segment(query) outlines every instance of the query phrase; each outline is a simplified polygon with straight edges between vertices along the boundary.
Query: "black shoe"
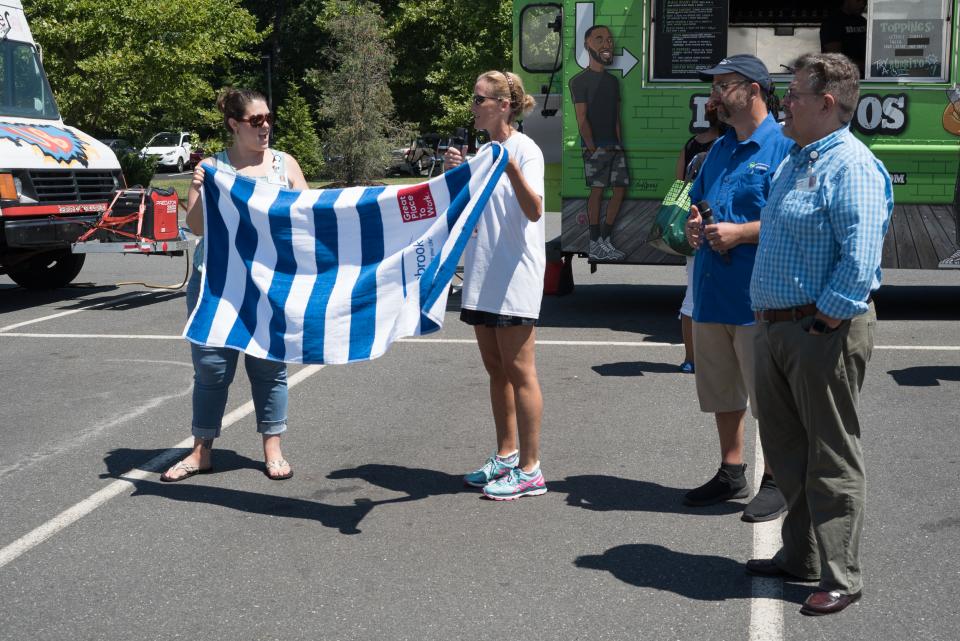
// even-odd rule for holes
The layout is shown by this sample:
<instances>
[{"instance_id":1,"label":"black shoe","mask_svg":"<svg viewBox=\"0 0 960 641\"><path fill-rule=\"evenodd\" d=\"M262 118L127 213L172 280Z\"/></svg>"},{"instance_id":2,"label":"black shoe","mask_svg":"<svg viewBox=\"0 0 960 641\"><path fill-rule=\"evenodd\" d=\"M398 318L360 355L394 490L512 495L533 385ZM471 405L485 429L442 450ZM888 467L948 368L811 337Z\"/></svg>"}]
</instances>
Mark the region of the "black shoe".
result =
<instances>
[{"instance_id":1,"label":"black shoe","mask_svg":"<svg viewBox=\"0 0 960 641\"><path fill-rule=\"evenodd\" d=\"M741 520L753 523L770 521L776 519L787 510L785 499L770 474L764 474L757 494L744 509Z\"/></svg>"},{"instance_id":2,"label":"black shoe","mask_svg":"<svg viewBox=\"0 0 960 641\"><path fill-rule=\"evenodd\" d=\"M817 582L820 578L807 578L794 575L780 568L773 559L751 559L746 562L745 569L747 574L758 576L776 578L782 578L787 580L803 582Z\"/></svg>"},{"instance_id":3,"label":"black shoe","mask_svg":"<svg viewBox=\"0 0 960 641\"><path fill-rule=\"evenodd\" d=\"M705 484L686 493L683 503L689 506L706 506L737 498L743 498L749 495L747 482L745 476L746 464L735 465L731 464L722 464L715 476Z\"/></svg>"}]
</instances>

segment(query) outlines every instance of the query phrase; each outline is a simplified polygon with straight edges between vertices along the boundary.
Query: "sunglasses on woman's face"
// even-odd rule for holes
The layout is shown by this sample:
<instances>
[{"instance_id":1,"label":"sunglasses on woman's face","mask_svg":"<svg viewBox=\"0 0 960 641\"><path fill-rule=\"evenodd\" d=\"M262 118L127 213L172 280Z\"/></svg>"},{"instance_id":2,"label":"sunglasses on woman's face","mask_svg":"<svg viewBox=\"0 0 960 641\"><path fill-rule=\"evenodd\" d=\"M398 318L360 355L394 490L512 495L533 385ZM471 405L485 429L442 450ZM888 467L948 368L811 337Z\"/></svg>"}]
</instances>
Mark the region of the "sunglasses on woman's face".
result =
<instances>
[{"instance_id":1,"label":"sunglasses on woman's face","mask_svg":"<svg viewBox=\"0 0 960 641\"><path fill-rule=\"evenodd\" d=\"M491 100L498 101L503 99L497 97L493 97L478 95L478 94L473 96L473 103L478 106L483 104L487 100Z\"/></svg>"},{"instance_id":2,"label":"sunglasses on woman's face","mask_svg":"<svg viewBox=\"0 0 960 641\"><path fill-rule=\"evenodd\" d=\"M266 114L258 114L245 118L237 119L241 122L246 122L253 128L260 128L266 123L272 126L273 122L273 113L268 113Z\"/></svg>"}]
</instances>

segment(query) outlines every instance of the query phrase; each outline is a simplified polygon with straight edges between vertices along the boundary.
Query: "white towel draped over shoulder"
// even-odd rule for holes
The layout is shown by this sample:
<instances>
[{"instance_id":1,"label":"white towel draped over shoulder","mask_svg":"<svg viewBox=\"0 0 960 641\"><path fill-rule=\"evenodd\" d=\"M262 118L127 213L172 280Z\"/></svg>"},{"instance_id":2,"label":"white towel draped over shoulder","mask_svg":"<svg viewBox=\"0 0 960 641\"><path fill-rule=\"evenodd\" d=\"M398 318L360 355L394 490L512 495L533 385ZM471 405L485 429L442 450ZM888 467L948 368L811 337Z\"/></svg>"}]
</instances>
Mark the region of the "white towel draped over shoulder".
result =
<instances>
[{"instance_id":1,"label":"white towel draped over shoulder","mask_svg":"<svg viewBox=\"0 0 960 641\"><path fill-rule=\"evenodd\" d=\"M425 183L415 185L293 191L207 167L202 192L204 208L204 266L199 299L189 318L182 336L197 344L235 349L262 358L293 363L333 364L367 360L381 356L395 339L437 331L442 325L449 285L465 245L506 166L508 153L499 145L493 145L467 163Z\"/></svg>"}]
</instances>

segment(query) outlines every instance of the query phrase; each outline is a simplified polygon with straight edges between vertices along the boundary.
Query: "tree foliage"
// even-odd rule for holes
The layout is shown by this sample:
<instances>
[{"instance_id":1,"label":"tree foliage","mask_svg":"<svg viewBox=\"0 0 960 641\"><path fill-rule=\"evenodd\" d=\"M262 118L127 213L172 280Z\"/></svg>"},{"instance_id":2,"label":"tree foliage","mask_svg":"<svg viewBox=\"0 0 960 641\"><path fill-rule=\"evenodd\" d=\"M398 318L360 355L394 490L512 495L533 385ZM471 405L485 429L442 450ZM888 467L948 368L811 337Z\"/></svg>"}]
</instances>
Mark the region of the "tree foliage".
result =
<instances>
[{"instance_id":1,"label":"tree foliage","mask_svg":"<svg viewBox=\"0 0 960 641\"><path fill-rule=\"evenodd\" d=\"M330 33L333 43L326 51L326 57L332 64L332 71L312 74L309 79L320 94L319 116L330 123L325 136L326 154L332 159L328 168L336 180L348 185L366 183L383 175L390 161L390 151L402 130L393 120L393 100L388 82L395 60L385 33L384 22L376 6L364 0L328 0L324 13L319 19Z\"/></svg>"},{"instance_id":2,"label":"tree foliage","mask_svg":"<svg viewBox=\"0 0 960 641\"><path fill-rule=\"evenodd\" d=\"M421 132L438 131L445 134L470 122L469 101L476 76L489 69L504 69L510 65L512 0L376 0L23 0L34 34L44 53L44 63L65 121L97 136L122 136L139 142L158 130L182 129L200 132L207 152L222 145L225 138L214 103L216 92L225 86L247 87L273 95L275 105L292 108L287 92L295 90L317 118L316 129L329 148L349 151L343 158L366 157L372 165L385 165L390 143L382 144L397 127L391 118L415 123ZM379 133L375 139L359 128L361 119ZM374 25L361 17L364 11L375 16ZM303 151L290 153L308 164ZM355 125L349 125L348 111L352 111Z\"/></svg>"},{"instance_id":3,"label":"tree foliage","mask_svg":"<svg viewBox=\"0 0 960 641\"><path fill-rule=\"evenodd\" d=\"M43 46L45 66L64 120L94 135L114 134L139 140L157 128L173 129L217 121L214 108L215 85L232 63L253 58L252 52L266 34L257 31L254 17L234 0L40 0L28 0L24 3L35 38Z\"/></svg>"},{"instance_id":4,"label":"tree foliage","mask_svg":"<svg viewBox=\"0 0 960 641\"><path fill-rule=\"evenodd\" d=\"M399 63L391 83L396 98L399 117L419 123L422 130L431 127L444 132L470 123L469 103L476 77L483 71L509 69L511 62L512 0L473 0L469 2L442 0L400 0L390 15L392 22L390 31Z\"/></svg>"},{"instance_id":5,"label":"tree foliage","mask_svg":"<svg viewBox=\"0 0 960 641\"><path fill-rule=\"evenodd\" d=\"M309 105L305 99L301 96L293 83L289 83L286 92L286 100L277 111L277 134L274 146L295 158L307 178L316 178L323 169L323 159L319 137L316 132Z\"/></svg>"}]
</instances>

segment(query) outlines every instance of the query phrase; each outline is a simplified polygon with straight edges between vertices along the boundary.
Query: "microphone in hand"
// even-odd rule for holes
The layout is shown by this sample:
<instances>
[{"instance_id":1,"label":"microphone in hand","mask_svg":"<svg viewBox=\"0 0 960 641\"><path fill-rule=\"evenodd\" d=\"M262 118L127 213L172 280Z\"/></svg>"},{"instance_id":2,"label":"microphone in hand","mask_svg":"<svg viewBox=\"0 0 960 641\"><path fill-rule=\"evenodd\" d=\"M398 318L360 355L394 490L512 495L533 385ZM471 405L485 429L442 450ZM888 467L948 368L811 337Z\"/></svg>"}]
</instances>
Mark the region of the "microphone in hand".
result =
<instances>
[{"instance_id":1,"label":"microphone in hand","mask_svg":"<svg viewBox=\"0 0 960 641\"><path fill-rule=\"evenodd\" d=\"M702 217L704 226L717 224L716 223L711 207L708 201L703 200L697 203L696 206ZM714 250L723 258L724 263L728 264L731 262L731 258L726 250L716 249Z\"/></svg>"},{"instance_id":2,"label":"microphone in hand","mask_svg":"<svg viewBox=\"0 0 960 641\"><path fill-rule=\"evenodd\" d=\"M461 127L456 129L453 137L448 141L448 145L457 149L465 159L468 147L467 140L466 141L467 133L466 128Z\"/></svg>"}]
</instances>

